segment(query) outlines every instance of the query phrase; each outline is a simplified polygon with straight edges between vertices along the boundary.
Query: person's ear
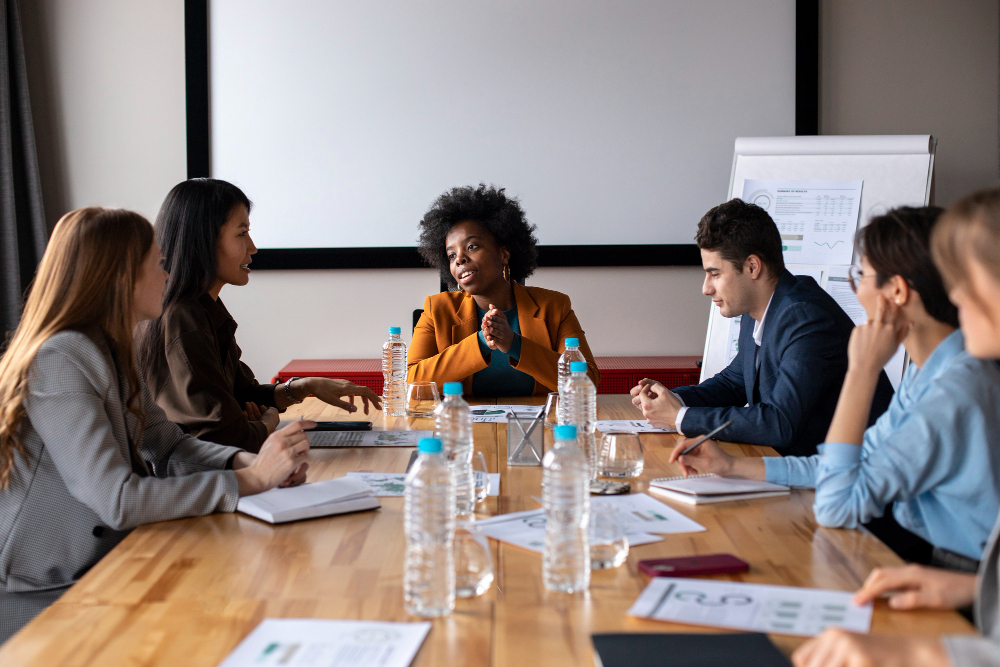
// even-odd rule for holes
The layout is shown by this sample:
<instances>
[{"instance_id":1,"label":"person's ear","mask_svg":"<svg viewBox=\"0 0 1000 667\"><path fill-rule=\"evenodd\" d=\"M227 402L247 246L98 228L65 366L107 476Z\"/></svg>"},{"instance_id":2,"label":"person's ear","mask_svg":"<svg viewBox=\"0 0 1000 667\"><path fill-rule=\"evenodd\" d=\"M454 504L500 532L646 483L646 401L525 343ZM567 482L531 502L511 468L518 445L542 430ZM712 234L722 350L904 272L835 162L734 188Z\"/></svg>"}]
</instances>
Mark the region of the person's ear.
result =
<instances>
[{"instance_id":1,"label":"person's ear","mask_svg":"<svg viewBox=\"0 0 1000 667\"><path fill-rule=\"evenodd\" d=\"M889 288L887 298L898 306L905 306L909 301L911 297L912 289L905 279L902 276L894 275L886 286Z\"/></svg>"},{"instance_id":2,"label":"person's ear","mask_svg":"<svg viewBox=\"0 0 1000 667\"><path fill-rule=\"evenodd\" d=\"M752 254L747 257L744 263L744 270L748 272L751 279L756 279L760 277L762 273L762 263L760 259L757 255Z\"/></svg>"},{"instance_id":3,"label":"person's ear","mask_svg":"<svg viewBox=\"0 0 1000 667\"><path fill-rule=\"evenodd\" d=\"M501 263L504 265L508 265L511 256L509 251L506 247L500 246L500 253Z\"/></svg>"}]
</instances>

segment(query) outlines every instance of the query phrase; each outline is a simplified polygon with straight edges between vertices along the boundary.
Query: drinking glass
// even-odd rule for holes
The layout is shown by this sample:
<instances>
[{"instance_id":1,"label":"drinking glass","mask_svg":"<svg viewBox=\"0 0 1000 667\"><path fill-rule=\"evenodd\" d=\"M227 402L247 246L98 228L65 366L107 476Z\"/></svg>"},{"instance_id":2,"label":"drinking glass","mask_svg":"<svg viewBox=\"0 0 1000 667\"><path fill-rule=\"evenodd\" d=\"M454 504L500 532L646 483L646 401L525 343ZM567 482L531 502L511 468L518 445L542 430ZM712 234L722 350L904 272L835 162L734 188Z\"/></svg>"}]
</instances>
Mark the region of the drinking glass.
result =
<instances>
[{"instance_id":1,"label":"drinking glass","mask_svg":"<svg viewBox=\"0 0 1000 667\"><path fill-rule=\"evenodd\" d=\"M607 569L619 567L627 559L629 548L624 523L618 509L613 505L601 503L591 503L590 512L589 535L591 563L591 569Z\"/></svg>"},{"instance_id":2,"label":"drinking glass","mask_svg":"<svg viewBox=\"0 0 1000 667\"><path fill-rule=\"evenodd\" d=\"M642 474L644 467L644 454L639 435L635 432L609 432L603 436L598 457L598 474L603 477L624 478L634 478Z\"/></svg>"},{"instance_id":3,"label":"drinking glass","mask_svg":"<svg viewBox=\"0 0 1000 667\"><path fill-rule=\"evenodd\" d=\"M473 521L458 521L456 524L454 542L455 590L456 597L465 598L479 596L489 589L494 579L493 561L488 542L480 527Z\"/></svg>"},{"instance_id":4,"label":"drinking glass","mask_svg":"<svg viewBox=\"0 0 1000 667\"><path fill-rule=\"evenodd\" d=\"M422 418L431 417L440 401L437 385L435 381L416 381L408 384L407 392L406 413L407 417Z\"/></svg>"},{"instance_id":5,"label":"drinking glass","mask_svg":"<svg viewBox=\"0 0 1000 667\"><path fill-rule=\"evenodd\" d=\"M544 424L545 428L551 430L558 424L558 406L559 396L558 392L550 392L547 396L544 410L545 416L545 420Z\"/></svg>"},{"instance_id":6,"label":"drinking glass","mask_svg":"<svg viewBox=\"0 0 1000 667\"><path fill-rule=\"evenodd\" d=\"M544 436L545 430L542 425L545 415L537 409L530 412L510 412L508 416L507 431L507 465L528 466L541 466L544 453Z\"/></svg>"},{"instance_id":7,"label":"drinking glass","mask_svg":"<svg viewBox=\"0 0 1000 667\"><path fill-rule=\"evenodd\" d=\"M490 480L489 473L484 456L482 452L474 452L472 460L472 464L474 476L475 502L478 503L482 501L489 495L490 489Z\"/></svg>"}]
</instances>

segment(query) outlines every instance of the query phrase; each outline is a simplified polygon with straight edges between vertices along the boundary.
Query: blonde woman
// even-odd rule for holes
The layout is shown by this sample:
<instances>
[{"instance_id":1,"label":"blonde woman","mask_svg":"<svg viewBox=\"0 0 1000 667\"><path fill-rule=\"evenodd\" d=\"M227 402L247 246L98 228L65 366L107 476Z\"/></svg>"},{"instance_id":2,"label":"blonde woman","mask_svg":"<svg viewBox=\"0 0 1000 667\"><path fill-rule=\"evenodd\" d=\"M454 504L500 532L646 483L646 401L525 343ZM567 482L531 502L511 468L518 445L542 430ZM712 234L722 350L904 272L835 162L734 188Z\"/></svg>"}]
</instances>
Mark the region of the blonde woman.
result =
<instances>
[{"instance_id":1,"label":"blonde woman","mask_svg":"<svg viewBox=\"0 0 1000 667\"><path fill-rule=\"evenodd\" d=\"M258 455L193 439L164 417L137 375L133 354L133 329L137 322L159 316L166 277L150 223L134 212L89 207L68 213L57 223L29 294L20 324L0 362L0 642L6 639L81 576L138 524L235 510L238 497L304 481L309 444L300 422L270 435Z\"/></svg>"}]
</instances>

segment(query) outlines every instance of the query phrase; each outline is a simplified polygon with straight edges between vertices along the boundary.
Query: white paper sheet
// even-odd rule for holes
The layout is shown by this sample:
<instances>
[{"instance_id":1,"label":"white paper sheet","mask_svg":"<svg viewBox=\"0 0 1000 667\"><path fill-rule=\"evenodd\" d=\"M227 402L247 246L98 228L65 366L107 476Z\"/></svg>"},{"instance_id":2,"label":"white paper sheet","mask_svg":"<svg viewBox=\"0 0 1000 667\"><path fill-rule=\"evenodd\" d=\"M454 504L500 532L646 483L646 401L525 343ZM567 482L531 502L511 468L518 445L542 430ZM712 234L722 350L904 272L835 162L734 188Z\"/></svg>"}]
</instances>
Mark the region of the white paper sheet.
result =
<instances>
[{"instance_id":1,"label":"white paper sheet","mask_svg":"<svg viewBox=\"0 0 1000 667\"><path fill-rule=\"evenodd\" d=\"M480 526L484 534L491 538L542 554L544 546L546 518L543 509L536 509L491 517L477 522ZM626 535L630 547L661 541L663 539L651 534L635 532Z\"/></svg>"},{"instance_id":2,"label":"white paper sheet","mask_svg":"<svg viewBox=\"0 0 1000 667\"><path fill-rule=\"evenodd\" d=\"M668 505L644 493L607 496L595 496L591 498L592 506L602 504L616 506L626 524L626 532L631 533L638 532L668 534L706 531L705 527Z\"/></svg>"},{"instance_id":3,"label":"white paper sheet","mask_svg":"<svg viewBox=\"0 0 1000 667\"><path fill-rule=\"evenodd\" d=\"M855 233L857 229L863 181L791 180L769 180L745 179L742 200L756 204L767 210L778 227L782 240L784 260L789 264L819 264L848 265L852 263Z\"/></svg>"},{"instance_id":4,"label":"white paper sheet","mask_svg":"<svg viewBox=\"0 0 1000 667\"><path fill-rule=\"evenodd\" d=\"M431 628L430 622L402 623L391 622L269 618L263 620L220 665L220 667L354 667L359 664L371 667L407 667L412 661Z\"/></svg>"},{"instance_id":5,"label":"white paper sheet","mask_svg":"<svg viewBox=\"0 0 1000 667\"><path fill-rule=\"evenodd\" d=\"M846 266L832 266L828 269L825 282L823 286L825 290L841 307L856 325L864 324L867 320L867 315L850 285L848 276L850 267Z\"/></svg>"},{"instance_id":6,"label":"white paper sheet","mask_svg":"<svg viewBox=\"0 0 1000 667\"><path fill-rule=\"evenodd\" d=\"M420 439L432 437L433 432L429 430L409 431L374 430L370 431L309 431L307 434L311 447L328 448L353 447L416 447Z\"/></svg>"},{"instance_id":7,"label":"white paper sheet","mask_svg":"<svg viewBox=\"0 0 1000 667\"><path fill-rule=\"evenodd\" d=\"M406 473L347 472L345 476L359 479L371 487L377 497L400 497L404 496ZM489 473L490 487L488 496L494 497L499 495L500 473Z\"/></svg>"},{"instance_id":8,"label":"white paper sheet","mask_svg":"<svg viewBox=\"0 0 1000 667\"><path fill-rule=\"evenodd\" d=\"M673 429L657 428L652 426L647 420L641 419L637 420L599 420L595 422L595 429L604 433L615 431L633 431L641 433L676 433L677 431Z\"/></svg>"},{"instance_id":9,"label":"white paper sheet","mask_svg":"<svg viewBox=\"0 0 1000 667\"><path fill-rule=\"evenodd\" d=\"M760 632L807 636L817 635L827 627L838 627L861 633L869 632L873 605L857 606L851 601L852 593L814 589L683 578L656 577L652 579L627 613L631 615L665 621Z\"/></svg>"},{"instance_id":10,"label":"white paper sheet","mask_svg":"<svg viewBox=\"0 0 1000 667\"><path fill-rule=\"evenodd\" d=\"M537 414L544 409L544 405L527 405L505 404L500 404L496 405L472 405L473 423L507 423L511 412Z\"/></svg>"}]
</instances>

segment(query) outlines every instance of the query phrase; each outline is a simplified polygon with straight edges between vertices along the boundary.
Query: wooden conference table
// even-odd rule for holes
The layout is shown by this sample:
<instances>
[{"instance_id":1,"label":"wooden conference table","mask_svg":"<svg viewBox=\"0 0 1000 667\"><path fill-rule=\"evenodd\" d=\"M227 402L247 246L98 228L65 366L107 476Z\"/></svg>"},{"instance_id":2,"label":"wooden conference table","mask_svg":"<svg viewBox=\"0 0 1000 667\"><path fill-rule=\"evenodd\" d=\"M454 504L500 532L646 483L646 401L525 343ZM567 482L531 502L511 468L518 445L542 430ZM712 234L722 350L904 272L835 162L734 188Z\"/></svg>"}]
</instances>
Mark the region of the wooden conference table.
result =
<instances>
[{"instance_id":1,"label":"wooden conference table","mask_svg":"<svg viewBox=\"0 0 1000 667\"><path fill-rule=\"evenodd\" d=\"M407 621L401 589L404 546L401 498L382 498L381 510L273 526L237 513L150 524L136 529L61 598L0 649L1 665L217 665L265 616ZM878 540L864 531L819 529L812 515L813 492L795 491L788 497L694 507L673 505L706 527L706 532L665 536L663 541L633 548L621 568L593 572L590 593L571 596L546 592L541 581L541 556L491 539L497 580L491 590L479 598L458 601L453 614L435 621L414 665L594 665L590 636L594 632L686 632L714 630L627 617L625 613L649 579L636 571L640 559L721 552L734 553L750 563L750 573L731 577L743 581L854 591L875 566L900 564L900 560ZM486 499L476 509L489 515L537 507L531 496L540 495L541 468L506 466L506 424L475 424L475 448L485 454L490 470L502 473L500 497ZM316 449L309 454L311 480L327 479L350 471L403 472L412 448ZM881 601L877 602L871 632L917 636L972 632L971 626L954 612L893 612ZM632 489L643 492L651 478L678 473L667 461L676 435L643 435L647 469ZM599 419L637 418L638 413L625 396L598 396ZM359 418L311 399L288 414L327 419ZM389 419L373 412L376 428L431 429L431 420ZM769 448L726 445L745 456L775 455ZM787 653L801 643L800 638L776 635L772 639Z\"/></svg>"}]
</instances>

